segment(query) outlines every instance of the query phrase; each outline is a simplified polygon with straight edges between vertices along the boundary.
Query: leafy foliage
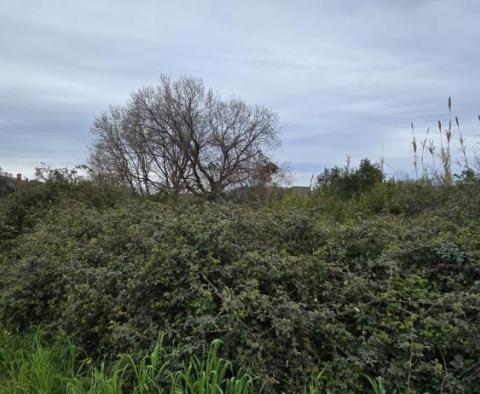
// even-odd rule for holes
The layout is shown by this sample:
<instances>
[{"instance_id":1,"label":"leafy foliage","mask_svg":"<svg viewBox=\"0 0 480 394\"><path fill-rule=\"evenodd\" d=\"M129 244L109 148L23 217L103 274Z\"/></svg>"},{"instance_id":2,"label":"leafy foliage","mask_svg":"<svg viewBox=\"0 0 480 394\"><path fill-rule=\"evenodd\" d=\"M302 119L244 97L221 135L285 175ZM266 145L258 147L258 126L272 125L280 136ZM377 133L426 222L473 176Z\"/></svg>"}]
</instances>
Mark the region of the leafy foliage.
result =
<instances>
[{"instance_id":1,"label":"leafy foliage","mask_svg":"<svg viewBox=\"0 0 480 394\"><path fill-rule=\"evenodd\" d=\"M10 177L2 174L1 171L1 167L0 170L0 196L8 194L13 192L16 190L16 186L14 180Z\"/></svg>"},{"instance_id":2,"label":"leafy foliage","mask_svg":"<svg viewBox=\"0 0 480 394\"><path fill-rule=\"evenodd\" d=\"M373 382L388 392L437 392L474 393L480 382L478 321L480 317L480 186L472 181L448 187L402 182L375 183L351 200L320 193L299 197L303 203L275 201L270 207L252 209L246 205L189 201L167 203L138 197L86 182L30 183L0 200L2 239L0 290L0 318L23 330L42 324L50 337L68 332L93 360L117 360L118 355L128 352L137 363L155 344L160 331L168 343L175 343L181 357L196 354L218 337L224 342L225 359L233 360L233 366L255 372L255 391L262 387L264 392L303 392L308 385L334 393L364 392L371 385L363 375L384 377ZM188 376L210 381L211 376L201 374L209 368L198 359L179 381ZM311 380L322 371L321 379Z\"/></svg>"},{"instance_id":3,"label":"leafy foliage","mask_svg":"<svg viewBox=\"0 0 480 394\"><path fill-rule=\"evenodd\" d=\"M360 163L358 169L351 169L349 163L343 168L335 167L331 169L325 169L323 174L322 174L317 177L317 185L321 188L325 188L332 193L341 198L348 199L360 195L361 193L370 191L374 186L382 182L384 177L383 172L379 166L373 164L367 159L363 159Z\"/></svg>"}]
</instances>

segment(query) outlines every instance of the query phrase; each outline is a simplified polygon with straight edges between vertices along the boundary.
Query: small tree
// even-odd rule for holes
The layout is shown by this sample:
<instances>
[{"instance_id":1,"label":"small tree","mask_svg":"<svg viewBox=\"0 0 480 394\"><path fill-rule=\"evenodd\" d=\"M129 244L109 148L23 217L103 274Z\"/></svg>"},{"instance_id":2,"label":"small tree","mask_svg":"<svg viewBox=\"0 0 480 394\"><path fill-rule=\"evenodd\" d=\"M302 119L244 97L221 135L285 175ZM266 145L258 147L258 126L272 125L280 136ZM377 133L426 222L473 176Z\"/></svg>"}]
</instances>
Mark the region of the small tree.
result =
<instances>
[{"instance_id":1,"label":"small tree","mask_svg":"<svg viewBox=\"0 0 480 394\"><path fill-rule=\"evenodd\" d=\"M225 100L211 90L205 88L201 80L185 77L173 81L163 75L158 86L144 88L132 94L130 101L124 106L114 107L96 119L93 130L96 136L90 164L97 176L112 179L144 194L160 191L166 191L177 195L185 191L211 199L216 199L224 192L255 181L260 169L265 168L265 163L273 163L267 153L277 143L278 125L278 115L267 108L249 105L237 98Z\"/></svg>"},{"instance_id":2,"label":"small tree","mask_svg":"<svg viewBox=\"0 0 480 394\"><path fill-rule=\"evenodd\" d=\"M325 169L324 172L317 177L317 187L327 189L343 198L350 198L355 197L364 192L371 190L373 186L383 181L384 175L379 165L373 164L367 159L363 159L360 163L359 169L351 169L349 164L342 168L336 167L329 169Z\"/></svg>"}]
</instances>

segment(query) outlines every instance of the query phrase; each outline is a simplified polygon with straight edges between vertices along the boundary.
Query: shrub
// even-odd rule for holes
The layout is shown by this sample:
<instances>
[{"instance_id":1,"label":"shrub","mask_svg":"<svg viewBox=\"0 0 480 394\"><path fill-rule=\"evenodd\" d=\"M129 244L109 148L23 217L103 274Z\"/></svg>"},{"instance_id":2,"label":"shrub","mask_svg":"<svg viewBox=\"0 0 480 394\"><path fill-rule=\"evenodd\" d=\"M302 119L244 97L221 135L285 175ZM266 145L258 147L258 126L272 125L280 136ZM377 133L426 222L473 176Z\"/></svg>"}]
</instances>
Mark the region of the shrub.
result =
<instances>
[{"instance_id":1,"label":"shrub","mask_svg":"<svg viewBox=\"0 0 480 394\"><path fill-rule=\"evenodd\" d=\"M344 168L335 167L331 169L325 169L323 174L317 176L317 187L321 189L325 189L341 198L348 199L354 197L358 197L361 193L369 191L376 185L382 182L384 177L382 169L377 165L372 164L368 159L363 159L360 163L358 169L351 169L348 163Z\"/></svg>"},{"instance_id":2,"label":"shrub","mask_svg":"<svg viewBox=\"0 0 480 394\"><path fill-rule=\"evenodd\" d=\"M7 194L12 193L16 190L16 186L15 182L11 177L7 176L1 174L1 167L0 170L0 197Z\"/></svg>"},{"instance_id":3,"label":"shrub","mask_svg":"<svg viewBox=\"0 0 480 394\"><path fill-rule=\"evenodd\" d=\"M53 193L48 184L32 184L27 191L36 197L20 200L21 194L5 196L2 205L26 210L28 221L0 254L0 319L16 325L21 330L42 324L50 337L66 331L94 360L114 360L125 351L139 361L162 332L169 343L176 343L181 354L195 354L219 337L225 344L225 355L237 367L247 368L260 378L254 383L265 392L301 392L323 370L322 379L314 382L319 388L333 393L362 392L369 384L364 374L383 377L387 390L430 392L474 393L479 381L477 356L480 349L478 326L480 298L480 215L478 185L466 184L445 188L405 183L381 183L353 200L330 199L327 205L317 194L304 207L258 208L226 203L204 203L182 200L169 204L134 197L104 194L94 197L85 191L95 190L93 185L68 186L72 190ZM347 208L341 222L327 207L331 202ZM33 215L29 203L41 200L42 215ZM425 205L417 210L410 190L417 190L417 200L425 199Z\"/></svg>"}]
</instances>

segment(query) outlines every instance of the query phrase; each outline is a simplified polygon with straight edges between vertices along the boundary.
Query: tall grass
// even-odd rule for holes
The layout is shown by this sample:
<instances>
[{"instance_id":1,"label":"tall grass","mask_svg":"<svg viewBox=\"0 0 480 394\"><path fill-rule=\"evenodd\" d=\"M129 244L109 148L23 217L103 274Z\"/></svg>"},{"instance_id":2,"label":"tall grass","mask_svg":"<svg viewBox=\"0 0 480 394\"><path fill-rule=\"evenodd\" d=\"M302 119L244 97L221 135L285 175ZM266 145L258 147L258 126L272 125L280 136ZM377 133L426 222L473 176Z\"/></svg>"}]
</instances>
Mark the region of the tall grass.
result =
<instances>
[{"instance_id":1,"label":"tall grass","mask_svg":"<svg viewBox=\"0 0 480 394\"><path fill-rule=\"evenodd\" d=\"M441 120L437 120L438 136L436 139L430 132L430 128L428 128L424 137L418 142L413 122L411 123L412 135L411 147L412 151L412 158L416 179L424 181L432 181L437 184L450 185L454 183L455 178L463 178L468 177L473 178L480 173L480 158L474 144L469 147L460 126L460 122L458 116L452 114L452 100L449 96L447 105L448 109L448 121L443 126ZM431 165L427 164L425 155L428 151L430 158ZM456 171L460 172L457 174L453 173ZM456 150L459 154L455 155Z\"/></svg>"},{"instance_id":2,"label":"tall grass","mask_svg":"<svg viewBox=\"0 0 480 394\"><path fill-rule=\"evenodd\" d=\"M42 337L42 333L38 331L30 335L23 336L4 328L0 335L0 393L5 394L24 393L47 394L65 393L74 394L120 394L125 393L144 394L148 393L177 394L183 393L208 394L246 394L253 393L254 378L242 370L236 373L231 362L220 357L219 352L222 344L220 340L214 340L208 352L200 357L194 356L184 363L183 368L176 370L172 362L178 355L173 351L166 351L161 337L151 353L136 361L129 355L123 355L115 362L109 365L103 363L96 365L68 340L59 340L47 345Z\"/></svg>"},{"instance_id":3,"label":"tall grass","mask_svg":"<svg viewBox=\"0 0 480 394\"><path fill-rule=\"evenodd\" d=\"M384 383L382 378L380 377L372 378L368 376L365 377L368 381L372 389L372 394L387 394L387 392L384 386Z\"/></svg>"},{"instance_id":4,"label":"tall grass","mask_svg":"<svg viewBox=\"0 0 480 394\"><path fill-rule=\"evenodd\" d=\"M236 370L231 362L218 356L223 342L217 339L213 341L209 349L200 356L192 355L180 368L176 367L179 354L175 350L167 350L163 345L163 337L159 339L151 352L138 361L129 355L124 355L111 364L101 363L97 365L68 339L62 339L47 343L40 330L28 335L21 335L9 329L1 329L0 334L0 394L64 394L123 394L127 393L140 394L154 393L163 394L250 394L261 391L261 384L255 385L257 378L242 370ZM326 392L323 388L325 380L324 369L311 379L311 383L304 388L303 394L316 394ZM381 378L372 379L367 377L373 393L386 394Z\"/></svg>"},{"instance_id":5,"label":"tall grass","mask_svg":"<svg viewBox=\"0 0 480 394\"><path fill-rule=\"evenodd\" d=\"M0 335L0 393L31 393L46 394L65 393L70 380L75 377L81 372L82 366L77 364L80 354L79 350L68 340L54 343L47 347L43 342L38 332L30 336L21 336L4 328Z\"/></svg>"},{"instance_id":6,"label":"tall grass","mask_svg":"<svg viewBox=\"0 0 480 394\"><path fill-rule=\"evenodd\" d=\"M205 358L192 357L189 364L181 371L174 374L173 387L175 393L204 394L219 394L223 393L236 394L245 394L253 392L253 385L254 379L248 374L241 372L235 377L232 363L219 357L218 352L222 343L217 339L212 342L209 352Z\"/></svg>"}]
</instances>

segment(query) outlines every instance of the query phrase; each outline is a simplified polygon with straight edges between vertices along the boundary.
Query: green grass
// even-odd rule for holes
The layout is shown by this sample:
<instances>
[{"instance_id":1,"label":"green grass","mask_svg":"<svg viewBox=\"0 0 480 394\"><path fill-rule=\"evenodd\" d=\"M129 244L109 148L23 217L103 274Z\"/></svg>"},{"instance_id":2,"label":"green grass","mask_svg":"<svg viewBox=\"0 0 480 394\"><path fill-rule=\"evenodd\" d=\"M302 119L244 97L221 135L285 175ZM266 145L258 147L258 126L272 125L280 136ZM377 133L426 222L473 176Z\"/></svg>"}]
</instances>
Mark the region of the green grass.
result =
<instances>
[{"instance_id":1,"label":"green grass","mask_svg":"<svg viewBox=\"0 0 480 394\"><path fill-rule=\"evenodd\" d=\"M123 355L115 362L96 365L67 339L58 340L48 344L44 341L42 333L38 331L30 335L20 335L7 329L3 329L0 336L0 394L19 393L52 394L60 393L79 394L112 394L131 393L138 394L155 393L242 394L253 393L254 378L242 371L236 373L231 362L220 357L219 352L222 345L221 340L214 340L208 352L200 357L194 355L179 369L175 369L172 362L177 356L174 351L167 352L160 337L150 354L145 355L141 360L136 361L129 355Z\"/></svg>"},{"instance_id":2,"label":"green grass","mask_svg":"<svg viewBox=\"0 0 480 394\"><path fill-rule=\"evenodd\" d=\"M373 378L366 376L366 378L372 388L372 390L373 394L386 394L387 392L384 386L384 383L382 378L381 377Z\"/></svg>"},{"instance_id":3,"label":"green grass","mask_svg":"<svg viewBox=\"0 0 480 394\"><path fill-rule=\"evenodd\" d=\"M231 362L218 356L223 342L217 339L212 342L209 350L200 356L193 355L176 370L174 360L179 359L175 351L167 351L163 344L163 337L159 338L151 353L136 361L129 355L122 355L117 361L110 363L103 362L97 365L68 339L58 339L52 342L45 341L44 335L40 330L28 335L21 335L9 329L2 329L0 336L0 394L54 394L58 393L77 394L121 394L125 393L140 394L154 393L165 394L249 394L261 391L261 387L255 387L256 378L243 370L236 370ZM315 394L324 392L321 383L325 369L311 379L311 383L304 388L304 394ZM386 394L381 378L372 379L367 377L374 394Z\"/></svg>"},{"instance_id":4,"label":"green grass","mask_svg":"<svg viewBox=\"0 0 480 394\"><path fill-rule=\"evenodd\" d=\"M70 341L57 342L46 347L38 332L28 336L21 336L3 328L0 338L0 389L2 393L32 393L45 394L66 393L68 387L82 372L83 368L78 363L80 352Z\"/></svg>"}]
</instances>

